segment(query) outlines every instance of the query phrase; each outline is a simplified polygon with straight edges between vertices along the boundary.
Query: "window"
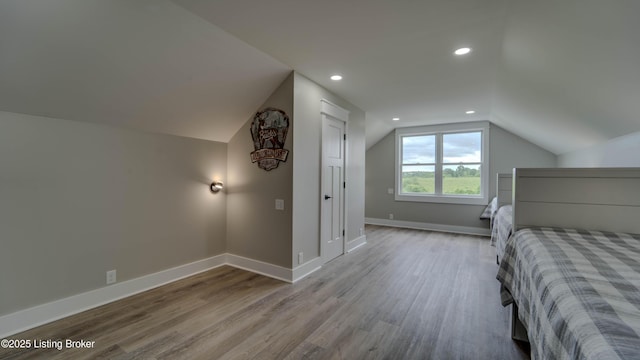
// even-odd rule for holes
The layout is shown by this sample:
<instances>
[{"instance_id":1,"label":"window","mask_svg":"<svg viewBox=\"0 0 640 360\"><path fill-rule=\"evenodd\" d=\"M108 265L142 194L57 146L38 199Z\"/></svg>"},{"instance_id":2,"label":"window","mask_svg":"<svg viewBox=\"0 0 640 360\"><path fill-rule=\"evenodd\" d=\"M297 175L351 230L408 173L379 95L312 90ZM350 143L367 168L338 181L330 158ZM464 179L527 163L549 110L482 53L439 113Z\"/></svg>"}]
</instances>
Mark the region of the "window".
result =
<instances>
[{"instance_id":1,"label":"window","mask_svg":"<svg viewBox=\"0 0 640 360\"><path fill-rule=\"evenodd\" d=\"M488 200L488 144L489 126L488 121L456 124L396 129L397 154L396 159L396 200L452 203L473 204L486 204Z\"/></svg>"}]
</instances>

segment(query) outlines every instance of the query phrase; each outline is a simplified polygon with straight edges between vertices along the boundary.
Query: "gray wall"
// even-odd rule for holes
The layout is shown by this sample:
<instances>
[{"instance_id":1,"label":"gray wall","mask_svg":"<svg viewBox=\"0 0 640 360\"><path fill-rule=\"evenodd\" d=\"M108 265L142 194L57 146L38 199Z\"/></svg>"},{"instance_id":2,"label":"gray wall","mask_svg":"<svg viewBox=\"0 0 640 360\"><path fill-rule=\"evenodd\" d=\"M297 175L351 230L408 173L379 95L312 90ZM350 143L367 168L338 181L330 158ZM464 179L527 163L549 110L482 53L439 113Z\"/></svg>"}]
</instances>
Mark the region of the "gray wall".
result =
<instances>
[{"instance_id":1,"label":"gray wall","mask_svg":"<svg viewBox=\"0 0 640 360\"><path fill-rule=\"evenodd\" d=\"M494 124L491 124L490 155L490 197L495 196L496 184L496 173L511 173L514 167L557 167L557 156L554 154L518 136L513 134Z\"/></svg>"},{"instance_id":2,"label":"gray wall","mask_svg":"<svg viewBox=\"0 0 640 360\"><path fill-rule=\"evenodd\" d=\"M321 100L325 99L349 111L349 119L347 123L347 133L348 139L346 180L348 184L346 194L347 210L346 237L347 241L357 238L364 225L364 183L365 143L365 113L360 109L338 97L300 74L295 73L294 82L294 140L293 207L293 264L298 266L297 255L300 251L304 253L305 262L320 256L320 204L321 118Z\"/></svg>"},{"instance_id":3,"label":"gray wall","mask_svg":"<svg viewBox=\"0 0 640 360\"><path fill-rule=\"evenodd\" d=\"M251 162L249 155L254 149L250 129L252 117L245 124L228 143L228 183L226 188L227 194L227 247L229 253L289 268L292 268L292 194L293 164L296 153L293 149L293 129L296 123L293 113L293 72L274 92L258 111L271 106L285 111L290 116L290 125L284 148L290 151L286 162L281 162L277 168L270 171L261 170L257 164ZM285 211L275 210L275 199L283 199L285 203Z\"/></svg>"},{"instance_id":4,"label":"gray wall","mask_svg":"<svg viewBox=\"0 0 640 360\"><path fill-rule=\"evenodd\" d=\"M394 194L388 194L387 189L394 188L395 178L395 132L392 131L379 142L370 148L366 153L366 202L365 213L367 218L388 219L389 213L393 213L395 220L457 226L484 228L488 226L487 222L478 219L485 206L475 205L446 204L394 201ZM490 134L490 197L495 196L495 174L499 172L511 172L513 167L556 167L555 155L491 123Z\"/></svg>"},{"instance_id":5,"label":"gray wall","mask_svg":"<svg viewBox=\"0 0 640 360\"><path fill-rule=\"evenodd\" d=\"M227 168L227 146L223 143L147 133L87 123L0 112L0 287L0 315L105 286L105 271L116 268L119 282L202 259L225 252L226 220L226 196L224 192L213 195L208 186L213 179L225 180Z\"/></svg>"},{"instance_id":6,"label":"gray wall","mask_svg":"<svg viewBox=\"0 0 640 360\"><path fill-rule=\"evenodd\" d=\"M581 150L558 155L559 166L566 167L640 167L640 131L610 140L602 144Z\"/></svg>"}]
</instances>

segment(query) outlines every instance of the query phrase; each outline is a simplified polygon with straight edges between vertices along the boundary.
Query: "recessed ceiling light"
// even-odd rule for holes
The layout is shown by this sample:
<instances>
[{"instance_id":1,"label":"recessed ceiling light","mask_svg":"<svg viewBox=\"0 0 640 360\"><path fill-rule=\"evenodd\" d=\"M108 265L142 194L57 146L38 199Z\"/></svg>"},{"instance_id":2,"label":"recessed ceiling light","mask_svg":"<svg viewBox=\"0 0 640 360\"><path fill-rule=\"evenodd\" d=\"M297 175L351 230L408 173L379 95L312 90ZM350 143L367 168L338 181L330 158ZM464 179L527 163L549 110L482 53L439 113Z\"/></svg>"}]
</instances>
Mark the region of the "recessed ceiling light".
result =
<instances>
[{"instance_id":1,"label":"recessed ceiling light","mask_svg":"<svg viewBox=\"0 0 640 360\"><path fill-rule=\"evenodd\" d=\"M474 114L475 112L475 110L469 110L464 113L468 114Z\"/></svg>"},{"instance_id":2,"label":"recessed ceiling light","mask_svg":"<svg viewBox=\"0 0 640 360\"><path fill-rule=\"evenodd\" d=\"M401 119L399 117L395 117L391 119L394 121L398 121Z\"/></svg>"},{"instance_id":3,"label":"recessed ceiling light","mask_svg":"<svg viewBox=\"0 0 640 360\"><path fill-rule=\"evenodd\" d=\"M472 49L467 47L463 47L456 50L454 52L455 55L464 55L470 53Z\"/></svg>"},{"instance_id":4,"label":"recessed ceiling light","mask_svg":"<svg viewBox=\"0 0 640 360\"><path fill-rule=\"evenodd\" d=\"M332 75L330 78L331 80L336 81L342 80L342 76L340 75Z\"/></svg>"}]
</instances>

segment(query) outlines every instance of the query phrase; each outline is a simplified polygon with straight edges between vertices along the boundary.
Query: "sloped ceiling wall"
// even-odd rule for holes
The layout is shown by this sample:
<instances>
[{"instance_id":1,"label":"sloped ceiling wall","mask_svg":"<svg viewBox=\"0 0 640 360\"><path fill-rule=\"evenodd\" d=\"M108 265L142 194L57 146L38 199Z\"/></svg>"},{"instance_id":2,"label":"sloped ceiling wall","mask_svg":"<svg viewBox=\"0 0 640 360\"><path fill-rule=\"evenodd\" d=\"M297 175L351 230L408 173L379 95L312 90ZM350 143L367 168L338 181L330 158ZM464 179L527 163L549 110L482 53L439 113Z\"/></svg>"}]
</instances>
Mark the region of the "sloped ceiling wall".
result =
<instances>
[{"instance_id":1,"label":"sloped ceiling wall","mask_svg":"<svg viewBox=\"0 0 640 360\"><path fill-rule=\"evenodd\" d=\"M163 0L115 1L107 0L8 0L0 2L0 110L74 120L104 123L143 130L225 142L229 139L291 71L289 67L230 35L221 29L169 1Z\"/></svg>"},{"instance_id":2,"label":"sloped ceiling wall","mask_svg":"<svg viewBox=\"0 0 640 360\"><path fill-rule=\"evenodd\" d=\"M502 127L559 155L640 130L636 107L640 94L640 20L639 0L465 0L391 1L383 0L326 0L321 2L280 0L148 0L126 1L88 0L5 0L0 3L0 110L124 126L138 129L226 142L293 69L367 112L367 148L396 127L488 119ZM452 50L464 44L475 49L467 58L454 58ZM330 82L329 75L336 72L344 74L343 82ZM476 109L475 115L465 115L467 109Z\"/></svg>"},{"instance_id":3,"label":"sloped ceiling wall","mask_svg":"<svg viewBox=\"0 0 640 360\"><path fill-rule=\"evenodd\" d=\"M498 70L491 121L557 154L590 146L625 134L640 131L640 117L637 104L640 99L640 43L637 38L640 31L640 2L632 0L601 1L597 0L543 0L539 1L515 1L510 4L504 38L501 62Z\"/></svg>"}]
</instances>

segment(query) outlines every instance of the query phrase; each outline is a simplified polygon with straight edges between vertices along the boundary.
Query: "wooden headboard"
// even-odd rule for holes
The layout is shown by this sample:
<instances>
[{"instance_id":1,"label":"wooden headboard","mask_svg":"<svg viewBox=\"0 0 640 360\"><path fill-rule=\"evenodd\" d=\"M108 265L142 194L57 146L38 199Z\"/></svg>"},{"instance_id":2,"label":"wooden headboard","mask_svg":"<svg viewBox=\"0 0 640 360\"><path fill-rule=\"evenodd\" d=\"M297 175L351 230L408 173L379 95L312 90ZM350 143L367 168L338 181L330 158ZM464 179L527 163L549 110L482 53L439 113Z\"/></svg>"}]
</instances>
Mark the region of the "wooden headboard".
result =
<instances>
[{"instance_id":1,"label":"wooden headboard","mask_svg":"<svg viewBox=\"0 0 640 360\"><path fill-rule=\"evenodd\" d=\"M516 168L513 173L513 231L532 226L544 226L622 232L640 234L640 168L540 168L536 169Z\"/></svg>"},{"instance_id":2,"label":"wooden headboard","mask_svg":"<svg viewBox=\"0 0 640 360\"><path fill-rule=\"evenodd\" d=\"M498 173L496 185L497 185L496 192L498 207L500 207L504 205L508 205L512 204L513 195L512 194L513 178L513 174L509 173Z\"/></svg>"}]
</instances>

